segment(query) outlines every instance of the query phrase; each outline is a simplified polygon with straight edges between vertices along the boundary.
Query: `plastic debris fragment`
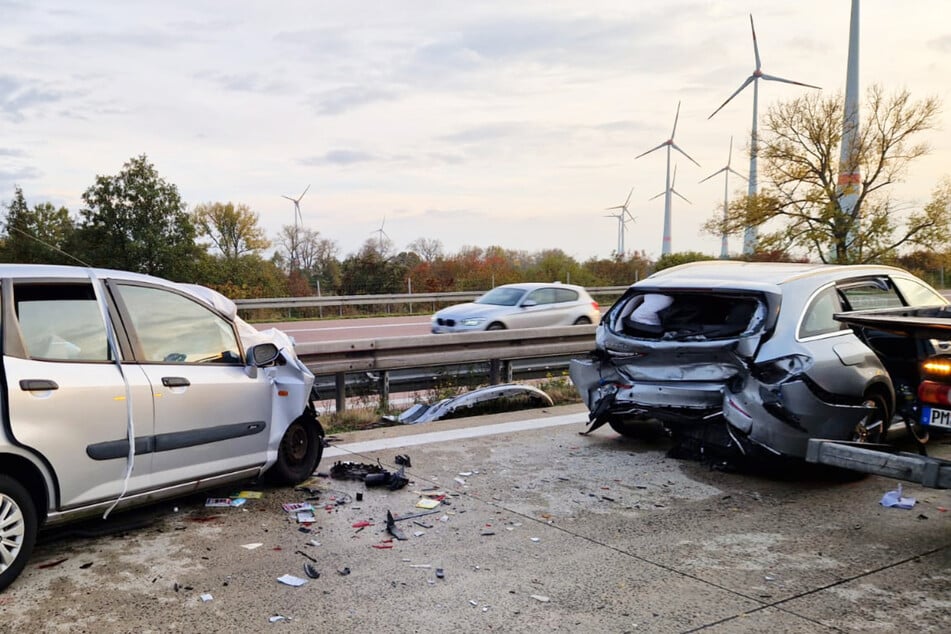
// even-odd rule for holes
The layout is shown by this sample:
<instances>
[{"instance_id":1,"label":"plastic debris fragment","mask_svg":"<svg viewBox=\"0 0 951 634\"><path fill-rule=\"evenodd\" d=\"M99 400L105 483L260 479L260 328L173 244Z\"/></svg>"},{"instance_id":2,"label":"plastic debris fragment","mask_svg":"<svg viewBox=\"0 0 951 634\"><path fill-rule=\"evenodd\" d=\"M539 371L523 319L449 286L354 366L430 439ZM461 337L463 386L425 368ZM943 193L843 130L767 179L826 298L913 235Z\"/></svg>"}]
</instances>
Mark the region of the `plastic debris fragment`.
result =
<instances>
[{"instance_id":1,"label":"plastic debris fragment","mask_svg":"<svg viewBox=\"0 0 951 634\"><path fill-rule=\"evenodd\" d=\"M902 492L902 486L899 482L897 489L884 494L880 502L881 505L885 507L894 507L902 509L910 509L914 507L916 503L916 499L911 497L903 497Z\"/></svg>"},{"instance_id":2,"label":"plastic debris fragment","mask_svg":"<svg viewBox=\"0 0 951 634\"><path fill-rule=\"evenodd\" d=\"M303 585L307 583L307 579L300 578L289 574L285 574L278 578L277 577L277 581L285 585L288 585L294 587L298 587Z\"/></svg>"},{"instance_id":3,"label":"plastic debris fragment","mask_svg":"<svg viewBox=\"0 0 951 634\"><path fill-rule=\"evenodd\" d=\"M304 563L304 569L305 573L309 578L313 579L317 579L320 577L320 573L314 565L310 563Z\"/></svg>"},{"instance_id":4,"label":"plastic debris fragment","mask_svg":"<svg viewBox=\"0 0 951 634\"><path fill-rule=\"evenodd\" d=\"M542 595L536 595L534 594L529 596L537 601L545 603L550 602L550 598L546 596Z\"/></svg>"},{"instance_id":5,"label":"plastic debris fragment","mask_svg":"<svg viewBox=\"0 0 951 634\"><path fill-rule=\"evenodd\" d=\"M240 547L247 549L248 550L253 550L262 546L264 544L260 543L248 543L250 544L245 544Z\"/></svg>"},{"instance_id":6,"label":"plastic debris fragment","mask_svg":"<svg viewBox=\"0 0 951 634\"><path fill-rule=\"evenodd\" d=\"M209 602L213 600L213 596L209 593L205 593L201 595L200 596L202 602Z\"/></svg>"}]
</instances>

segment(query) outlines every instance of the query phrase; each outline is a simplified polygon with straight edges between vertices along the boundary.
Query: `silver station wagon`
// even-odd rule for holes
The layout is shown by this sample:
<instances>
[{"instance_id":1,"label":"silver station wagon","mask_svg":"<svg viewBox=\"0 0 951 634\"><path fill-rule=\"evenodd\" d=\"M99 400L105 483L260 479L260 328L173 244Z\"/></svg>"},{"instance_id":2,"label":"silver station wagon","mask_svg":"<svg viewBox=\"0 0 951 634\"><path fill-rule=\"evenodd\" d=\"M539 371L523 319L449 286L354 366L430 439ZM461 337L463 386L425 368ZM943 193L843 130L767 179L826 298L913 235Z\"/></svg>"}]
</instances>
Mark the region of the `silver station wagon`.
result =
<instances>
[{"instance_id":1,"label":"silver station wagon","mask_svg":"<svg viewBox=\"0 0 951 634\"><path fill-rule=\"evenodd\" d=\"M915 306L942 306L948 303L938 292L906 271L890 267L713 261L682 265L659 272L633 285L606 313L596 333L596 350L589 357L572 360L569 375L589 409L592 430L606 423L623 435L636 435L645 421L660 421L676 438L698 450L801 458L805 455L809 438L879 442L896 415L916 431L915 392L919 381L915 340L872 328L845 325L834 318L834 314L863 309Z\"/></svg>"},{"instance_id":2,"label":"silver station wagon","mask_svg":"<svg viewBox=\"0 0 951 634\"><path fill-rule=\"evenodd\" d=\"M121 271L61 266L0 264L0 315L2 355L0 383L0 590L10 584L25 566L40 527L229 483L264 476L277 483L297 483L311 475L321 458L324 434L312 403L313 375L295 355L292 340L279 331L260 332L237 317L234 303L212 290Z\"/></svg>"}]
</instances>

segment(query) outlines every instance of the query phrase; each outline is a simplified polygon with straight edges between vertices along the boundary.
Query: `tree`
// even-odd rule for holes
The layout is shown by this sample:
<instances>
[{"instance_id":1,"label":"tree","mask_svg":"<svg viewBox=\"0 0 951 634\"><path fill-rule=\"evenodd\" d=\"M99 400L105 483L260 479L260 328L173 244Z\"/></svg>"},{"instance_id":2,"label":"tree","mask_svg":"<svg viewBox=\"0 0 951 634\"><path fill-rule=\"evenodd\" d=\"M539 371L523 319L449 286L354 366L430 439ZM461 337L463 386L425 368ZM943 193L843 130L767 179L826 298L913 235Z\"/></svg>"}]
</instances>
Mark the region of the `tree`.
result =
<instances>
[{"instance_id":1,"label":"tree","mask_svg":"<svg viewBox=\"0 0 951 634\"><path fill-rule=\"evenodd\" d=\"M431 264L443 256L443 245L439 239L422 237L415 240L408 245L408 249L414 252L420 257L423 262Z\"/></svg>"},{"instance_id":2,"label":"tree","mask_svg":"<svg viewBox=\"0 0 951 634\"><path fill-rule=\"evenodd\" d=\"M3 261L21 263L76 263L69 255L70 243L75 227L66 207L57 208L50 202L36 204L31 211L28 207L20 187L16 187L13 201L6 205L5 231L6 235L0 255Z\"/></svg>"},{"instance_id":3,"label":"tree","mask_svg":"<svg viewBox=\"0 0 951 634\"><path fill-rule=\"evenodd\" d=\"M114 176L97 175L95 184L84 192L83 200L86 205L81 211L82 220L78 232L79 243L83 250L83 259L93 264L156 275L176 280L188 280L201 249L195 243L195 228L175 185L163 180L144 154L125 163L121 172Z\"/></svg>"},{"instance_id":4,"label":"tree","mask_svg":"<svg viewBox=\"0 0 951 634\"><path fill-rule=\"evenodd\" d=\"M258 224L260 217L245 204L222 203L216 202L199 204L194 210L193 219L198 235L208 237L223 257L230 260L246 254L256 253L270 246L270 242L266 239L264 230Z\"/></svg>"},{"instance_id":5,"label":"tree","mask_svg":"<svg viewBox=\"0 0 951 634\"><path fill-rule=\"evenodd\" d=\"M335 290L339 287L341 278L340 265L338 258L339 246L335 241L322 237L318 231L291 225L285 225L278 234L277 241L279 245L279 262L283 264L289 275L300 279L291 286L302 294L304 289L301 283L311 287L306 294L312 294L318 287L322 293Z\"/></svg>"},{"instance_id":6,"label":"tree","mask_svg":"<svg viewBox=\"0 0 951 634\"><path fill-rule=\"evenodd\" d=\"M951 218L936 206L904 212L889 196L886 188L904 177L909 163L927 153L928 145L917 140L922 133L934 127L940 106L935 97L913 102L907 89L887 96L881 87L873 86L868 92L854 150L844 166L839 165L844 102L841 95L826 98L815 92L772 107L766 117L760 142L763 181L760 195L735 201L726 220L714 217L704 228L718 236L722 230L735 235L750 225L760 227L758 247L766 251L808 253L824 262L847 263L877 261L899 248L911 246L930 248L942 245L951 235ZM842 206L837 189L840 168L844 174L860 172L854 207Z\"/></svg>"}]
</instances>

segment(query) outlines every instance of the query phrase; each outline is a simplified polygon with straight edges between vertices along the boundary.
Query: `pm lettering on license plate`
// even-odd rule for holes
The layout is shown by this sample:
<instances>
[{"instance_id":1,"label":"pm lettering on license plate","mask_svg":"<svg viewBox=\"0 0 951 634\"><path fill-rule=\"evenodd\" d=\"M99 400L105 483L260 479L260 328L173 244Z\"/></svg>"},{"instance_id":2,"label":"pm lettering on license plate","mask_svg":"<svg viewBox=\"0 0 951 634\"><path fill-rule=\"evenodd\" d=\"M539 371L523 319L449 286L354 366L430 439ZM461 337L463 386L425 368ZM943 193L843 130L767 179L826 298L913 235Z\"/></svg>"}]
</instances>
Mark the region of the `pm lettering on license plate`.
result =
<instances>
[{"instance_id":1,"label":"pm lettering on license plate","mask_svg":"<svg viewBox=\"0 0 951 634\"><path fill-rule=\"evenodd\" d=\"M927 407L922 410L922 424L931 426L951 429L951 410L946 410Z\"/></svg>"}]
</instances>

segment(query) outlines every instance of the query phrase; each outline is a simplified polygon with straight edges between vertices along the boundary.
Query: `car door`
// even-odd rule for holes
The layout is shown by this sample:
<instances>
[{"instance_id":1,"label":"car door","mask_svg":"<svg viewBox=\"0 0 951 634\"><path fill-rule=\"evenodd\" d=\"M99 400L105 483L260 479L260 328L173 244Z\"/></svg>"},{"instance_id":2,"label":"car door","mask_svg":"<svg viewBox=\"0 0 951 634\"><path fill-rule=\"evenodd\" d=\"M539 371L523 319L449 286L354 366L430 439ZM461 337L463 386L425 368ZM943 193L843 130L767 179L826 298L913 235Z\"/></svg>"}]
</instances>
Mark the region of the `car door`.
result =
<instances>
[{"instance_id":1,"label":"car door","mask_svg":"<svg viewBox=\"0 0 951 634\"><path fill-rule=\"evenodd\" d=\"M271 387L264 373L247 371L243 362L243 353L233 323L207 304L188 294L169 288L134 283L118 282L111 286L123 315L131 325L130 338L138 360L152 387L155 406L155 452L153 458L153 480L157 486L189 481L261 466L265 462L271 409Z\"/></svg>"},{"instance_id":2,"label":"car door","mask_svg":"<svg viewBox=\"0 0 951 634\"><path fill-rule=\"evenodd\" d=\"M137 452L128 485L128 493L149 488L152 456L147 450L153 430L151 386L142 372L135 364L116 364L110 352L103 312L90 279L57 280L43 279L13 280L3 280L3 360L10 429L15 441L39 454L54 472L57 500L51 500L51 507L62 509L113 499L122 492L128 457L128 435L130 428L136 438Z\"/></svg>"},{"instance_id":3,"label":"car door","mask_svg":"<svg viewBox=\"0 0 951 634\"><path fill-rule=\"evenodd\" d=\"M515 328L542 327L557 324L557 317L555 298L555 289L550 287L542 287L529 292L521 301L518 312L514 313L510 319L510 327Z\"/></svg>"}]
</instances>

